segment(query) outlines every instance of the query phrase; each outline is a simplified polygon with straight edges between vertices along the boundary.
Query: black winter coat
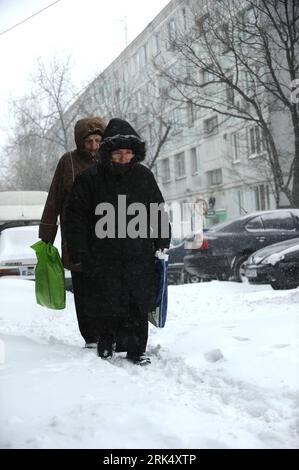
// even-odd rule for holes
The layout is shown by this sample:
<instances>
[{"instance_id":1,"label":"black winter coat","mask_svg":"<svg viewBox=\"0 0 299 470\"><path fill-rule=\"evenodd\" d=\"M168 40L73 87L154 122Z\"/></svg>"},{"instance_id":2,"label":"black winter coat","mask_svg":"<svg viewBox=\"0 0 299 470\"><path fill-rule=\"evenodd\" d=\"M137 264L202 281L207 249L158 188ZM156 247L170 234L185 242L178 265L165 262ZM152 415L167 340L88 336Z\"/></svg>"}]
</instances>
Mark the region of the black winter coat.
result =
<instances>
[{"instance_id":1,"label":"black winter coat","mask_svg":"<svg viewBox=\"0 0 299 470\"><path fill-rule=\"evenodd\" d=\"M154 305L158 282L156 267L156 259L154 254L157 249L169 248L170 238L170 225L167 238L162 238L160 229L156 238L150 238L150 228L148 219L147 238L119 238L117 233L118 227L116 223L115 238L97 238L95 231L96 224L103 216L95 214L97 204L102 203L110 203L114 207L117 220L119 195L126 195L126 207L133 203L143 203L149 216L150 203L165 203L151 170L136 162L125 174L115 174L100 164L93 166L76 177L66 211L66 236L69 249L74 258L81 258L85 283L87 308L88 314L92 316L125 317L129 316L129 306L133 299L142 314L148 313ZM135 217L137 213L127 217L127 222ZM164 211L164 217L168 217Z\"/></svg>"}]
</instances>

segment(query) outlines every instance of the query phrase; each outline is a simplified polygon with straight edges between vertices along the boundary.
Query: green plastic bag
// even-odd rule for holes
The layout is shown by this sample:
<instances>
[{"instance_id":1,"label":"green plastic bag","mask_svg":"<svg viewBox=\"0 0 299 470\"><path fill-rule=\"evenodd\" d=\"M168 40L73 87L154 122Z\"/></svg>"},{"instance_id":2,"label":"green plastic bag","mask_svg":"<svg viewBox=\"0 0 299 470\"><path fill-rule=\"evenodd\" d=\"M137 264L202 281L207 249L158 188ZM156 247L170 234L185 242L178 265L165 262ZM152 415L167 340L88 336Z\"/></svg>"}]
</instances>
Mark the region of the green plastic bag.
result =
<instances>
[{"instance_id":1,"label":"green plastic bag","mask_svg":"<svg viewBox=\"0 0 299 470\"><path fill-rule=\"evenodd\" d=\"M36 252L37 260L37 264L35 270L35 288L36 302L41 305L53 309L65 309L65 288L64 269L58 250L50 243L46 243L41 240L30 246Z\"/></svg>"}]
</instances>

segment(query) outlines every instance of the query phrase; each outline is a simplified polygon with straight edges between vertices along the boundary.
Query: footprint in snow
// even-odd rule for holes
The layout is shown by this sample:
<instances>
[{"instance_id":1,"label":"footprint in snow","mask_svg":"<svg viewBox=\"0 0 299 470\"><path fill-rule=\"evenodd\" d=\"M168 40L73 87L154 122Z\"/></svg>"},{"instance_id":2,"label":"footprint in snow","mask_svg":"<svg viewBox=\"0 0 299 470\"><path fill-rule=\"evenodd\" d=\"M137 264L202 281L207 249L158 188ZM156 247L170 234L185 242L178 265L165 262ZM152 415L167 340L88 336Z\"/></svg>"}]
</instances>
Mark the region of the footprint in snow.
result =
<instances>
[{"instance_id":1,"label":"footprint in snow","mask_svg":"<svg viewBox=\"0 0 299 470\"><path fill-rule=\"evenodd\" d=\"M239 341L249 341L249 338L245 337L237 336L233 336L233 338Z\"/></svg>"},{"instance_id":2,"label":"footprint in snow","mask_svg":"<svg viewBox=\"0 0 299 470\"><path fill-rule=\"evenodd\" d=\"M224 359L224 357L220 349L214 349L209 351L205 353L204 354L204 355L207 361L212 362L216 362L222 360L220 359Z\"/></svg>"}]
</instances>

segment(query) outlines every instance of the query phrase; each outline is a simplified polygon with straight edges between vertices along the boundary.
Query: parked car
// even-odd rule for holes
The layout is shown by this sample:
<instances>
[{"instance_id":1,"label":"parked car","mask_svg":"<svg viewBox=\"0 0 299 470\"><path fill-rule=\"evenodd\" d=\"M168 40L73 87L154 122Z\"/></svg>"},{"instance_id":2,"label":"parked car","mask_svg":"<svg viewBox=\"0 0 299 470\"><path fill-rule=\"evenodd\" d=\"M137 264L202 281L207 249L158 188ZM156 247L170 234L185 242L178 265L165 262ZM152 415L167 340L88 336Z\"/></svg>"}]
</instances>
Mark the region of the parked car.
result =
<instances>
[{"instance_id":1,"label":"parked car","mask_svg":"<svg viewBox=\"0 0 299 470\"><path fill-rule=\"evenodd\" d=\"M38 240L38 225L31 225L33 226L13 227L2 230L0 234L0 278L4 276L9 276L20 277L24 279L33 280L35 279L35 269L37 262L34 250L30 246ZM70 289L72 284L70 272L66 270L65 273L66 288ZM61 242L60 231L58 230L55 245L59 251Z\"/></svg>"},{"instance_id":2,"label":"parked car","mask_svg":"<svg viewBox=\"0 0 299 470\"><path fill-rule=\"evenodd\" d=\"M211 279L227 280L232 279L241 282L246 279L245 274L245 264L249 256L259 249L274 243L289 239L295 238L299 236L299 209L279 209L277 210L255 212L214 226L204 230L202 242L198 248L188 249L184 258L184 264L186 271L193 275L201 277L207 276ZM196 242L196 233L193 236L193 243Z\"/></svg>"},{"instance_id":3,"label":"parked car","mask_svg":"<svg viewBox=\"0 0 299 470\"><path fill-rule=\"evenodd\" d=\"M299 286L299 238L288 240L282 242L270 245L252 254L247 260L245 273L248 280L251 284L270 284L273 289L292 289Z\"/></svg>"},{"instance_id":4,"label":"parked car","mask_svg":"<svg viewBox=\"0 0 299 470\"><path fill-rule=\"evenodd\" d=\"M168 275L168 284L176 284L193 283L201 281L198 276L190 274L185 270L183 261L185 254L185 240L181 240L179 244L175 246L170 246L169 252Z\"/></svg>"}]
</instances>

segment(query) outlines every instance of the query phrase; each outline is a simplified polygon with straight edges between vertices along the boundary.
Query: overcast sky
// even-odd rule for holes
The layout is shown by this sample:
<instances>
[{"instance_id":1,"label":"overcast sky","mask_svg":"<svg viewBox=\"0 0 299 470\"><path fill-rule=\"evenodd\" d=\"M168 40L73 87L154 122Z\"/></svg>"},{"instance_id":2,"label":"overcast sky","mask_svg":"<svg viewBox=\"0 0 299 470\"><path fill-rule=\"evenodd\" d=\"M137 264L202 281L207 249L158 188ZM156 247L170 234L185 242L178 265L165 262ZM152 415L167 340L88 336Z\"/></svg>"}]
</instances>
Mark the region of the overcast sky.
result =
<instances>
[{"instance_id":1,"label":"overcast sky","mask_svg":"<svg viewBox=\"0 0 299 470\"><path fill-rule=\"evenodd\" d=\"M0 136L2 143L5 138L5 131L8 121L8 101L26 93L29 76L34 69L37 58L41 57L45 62L51 60L55 54L60 56L71 54L74 62L74 82L77 86L90 80L112 62L125 46L125 18L126 16L128 44L132 41L162 9L170 0L61 0L54 5L22 24L0 36L1 73L0 78L0 106L1 110L0 127ZM0 33L51 4L56 0L0 0Z\"/></svg>"}]
</instances>

